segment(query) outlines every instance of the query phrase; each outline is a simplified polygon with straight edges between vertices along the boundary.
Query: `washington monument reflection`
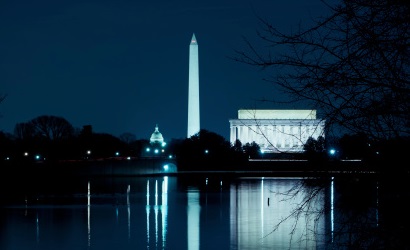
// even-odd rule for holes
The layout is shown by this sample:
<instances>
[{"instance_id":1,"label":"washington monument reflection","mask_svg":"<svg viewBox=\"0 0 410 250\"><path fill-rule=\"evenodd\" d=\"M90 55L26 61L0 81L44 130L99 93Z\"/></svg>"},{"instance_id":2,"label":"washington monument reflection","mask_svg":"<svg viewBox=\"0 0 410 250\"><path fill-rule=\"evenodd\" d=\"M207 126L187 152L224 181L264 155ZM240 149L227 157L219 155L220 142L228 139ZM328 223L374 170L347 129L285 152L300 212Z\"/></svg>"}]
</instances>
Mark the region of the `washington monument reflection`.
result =
<instances>
[{"instance_id":1,"label":"washington monument reflection","mask_svg":"<svg viewBox=\"0 0 410 250\"><path fill-rule=\"evenodd\" d=\"M188 190L187 197L187 228L188 236L187 234L188 244L188 250L199 250L200 248L200 212L201 208L199 198L200 198L200 194L198 190L193 188Z\"/></svg>"}]
</instances>

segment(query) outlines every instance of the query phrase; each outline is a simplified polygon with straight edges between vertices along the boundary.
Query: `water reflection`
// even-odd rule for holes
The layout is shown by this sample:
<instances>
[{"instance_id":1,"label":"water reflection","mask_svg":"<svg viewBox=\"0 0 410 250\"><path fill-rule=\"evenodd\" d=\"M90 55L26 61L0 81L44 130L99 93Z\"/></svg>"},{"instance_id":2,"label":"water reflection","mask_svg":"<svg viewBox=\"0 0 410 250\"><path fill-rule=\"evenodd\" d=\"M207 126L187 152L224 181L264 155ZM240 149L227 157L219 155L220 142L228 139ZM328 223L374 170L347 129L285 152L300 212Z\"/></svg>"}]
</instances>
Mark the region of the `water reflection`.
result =
<instances>
[{"instance_id":1,"label":"water reflection","mask_svg":"<svg viewBox=\"0 0 410 250\"><path fill-rule=\"evenodd\" d=\"M87 236L88 234L87 240L88 238L87 246L90 247L91 245L91 225L90 221L91 205L91 197L90 186L90 182L88 182L87 195Z\"/></svg>"},{"instance_id":2,"label":"water reflection","mask_svg":"<svg viewBox=\"0 0 410 250\"><path fill-rule=\"evenodd\" d=\"M36 242L39 243L40 237L40 232L39 223L38 212L36 215Z\"/></svg>"},{"instance_id":3,"label":"water reflection","mask_svg":"<svg viewBox=\"0 0 410 250\"><path fill-rule=\"evenodd\" d=\"M330 216L331 230L331 241L333 244L334 240L334 177L331 177L331 196L331 202L330 200L331 206Z\"/></svg>"},{"instance_id":4,"label":"water reflection","mask_svg":"<svg viewBox=\"0 0 410 250\"><path fill-rule=\"evenodd\" d=\"M131 221L131 213L129 197L130 193L130 185L128 185L127 190L127 209L128 221L127 219L128 225L128 239L130 239Z\"/></svg>"},{"instance_id":5,"label":"water reflection","mask_svg":"<svg viewBox=\"0 0 410 250\"><path fill-rule=\"evenodd\" d=\"M119 249L179 249L183 250L212 249L326 249L325 242L339 244L354 239L341 234L343 227L350 226L356 237L360 236L356 229L361 225L375 231L386 219L386 213L383 218L379 213L379 207L383 204L378 196L379 186L368 182L358 185L334 179L324 180L322 184L314 183L306 184L306 180L290 178L247 178L225 179L216 176L191 178L165 177L99 178L75 182L49 183L44 185L51 188L40 188L35 182L20 193L14 193L12 197L0 207L0 249ZM357 224L347 224L352 217Z\"/></svg>"},{"instance_id":6,"label":"water reflection","mask_svg":"<svg viewBox=\"0 0 410 250\"><path fill-rule=\"evenodd\" d=\"M147 180L146 191L146 237L147 249L149 249L152 244L151 239L151 232L154 231L155 239L155 249L166 249L167 228L168 206L168 177L165 176L161 181L161 185L158 187L158 180L153 181ZM151 219L150 214L152 209L154 212L154 225L150 224ZM161 196L160 198L161 204L159 204L159 191ZM153 191L153 200L150 198ZM159 216L161 216L160 220L161 224L159 224ZM154 189L150 188L154 184Z\"/></svg>"},{"instance_id":7,"label":"water reflection","mask_svg":"<svg viewBox=\"0 0 410 250\"><path fill-rule=\"evenodd\" d=\"M187 216L188 220L187 221L188 233L187 237L188 241L188 249L191 250L196 250L200 249L200 212L201 208L199 200L200 196L199 190L194 188L189 188L187 194L188 203L187 210Z\"/></svg>"},{"instance_id":8,"label":"water reflection","mask_svg":"<svg viewBox=\"0 0 410 250\"><path fill-rule=\"evenodd\" d=\"M317 235L323 235L325 230L323 218L317 219L312 211L319 211L324 207L323 192L319 193L316 200L311 204L309 212L298 206L306 201L306 193L299 190L293 190L295 183L299 180L273 179L269 179L263 178L262 180L248 179L231 186L231 200L230 204L231 210L231 245L236 246L237 249L249 249L253 248L264 249L286 249L290 247L296 249L317 249L320 240Z\"/></svg>"}]
</instances>

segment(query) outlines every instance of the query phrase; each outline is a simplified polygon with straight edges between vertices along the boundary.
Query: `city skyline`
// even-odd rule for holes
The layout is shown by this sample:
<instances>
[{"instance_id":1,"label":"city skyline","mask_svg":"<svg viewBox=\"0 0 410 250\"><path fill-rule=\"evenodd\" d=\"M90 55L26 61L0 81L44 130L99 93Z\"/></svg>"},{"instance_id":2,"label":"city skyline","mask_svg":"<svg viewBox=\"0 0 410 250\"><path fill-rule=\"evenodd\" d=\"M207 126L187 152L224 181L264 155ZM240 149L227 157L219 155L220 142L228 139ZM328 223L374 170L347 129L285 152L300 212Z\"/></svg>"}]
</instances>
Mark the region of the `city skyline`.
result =
<instances>
[{"instance_id":1,"label":"city skyline","mask_svg":"<svg viewBox=\"0 0 410 250\"><path fill-rule=\"evenodd\" d=\"M164 2L150 3L62 1L58 3L50 1L35 3L24 0L18 3L11 1L2 2L0 10L0 31L3 35L0 44L0 94L7 94L7 98L0 104L0 131L12 133L15 125L43 115L62 116L75 127L80 129L85 125L92 125L94 132L111 134L117 136L127 132L135 134L137 138L148 138L157 123L165 139L186 138L189 54L187 50L188 41L194 32L201 39L200 70L201 129L205 129L229 138L229 119L236 117L237 110L243 108L281 108L259 100L276 98L272 87L262 79L267 73L229 59L236 50L244 49L243 35L257 42L258 16L266 18L285 31L325 14L326 7L318 0L313 2L293 1L282 3L270 3L263 1L209 1L195 4L188 1L173 3Z\"/></svg>"}]
</instances>

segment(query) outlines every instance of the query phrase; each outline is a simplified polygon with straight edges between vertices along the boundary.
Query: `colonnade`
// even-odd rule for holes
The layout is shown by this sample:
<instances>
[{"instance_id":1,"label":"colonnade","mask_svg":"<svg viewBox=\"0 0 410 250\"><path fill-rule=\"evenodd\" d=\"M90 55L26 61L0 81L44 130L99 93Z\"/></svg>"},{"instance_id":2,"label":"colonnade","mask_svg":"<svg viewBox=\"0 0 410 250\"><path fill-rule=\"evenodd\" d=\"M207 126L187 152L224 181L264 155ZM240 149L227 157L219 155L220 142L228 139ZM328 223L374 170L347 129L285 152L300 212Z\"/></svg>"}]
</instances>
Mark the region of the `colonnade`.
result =
<instances>
[{"instance_id":1,"label":"colonnade","mask_svg":"<svg viewBox=\"0 0 410 250\"><path fill-rule=\"evenodd\" d=\"M230 120L230 141L233 145L237 139L241 141L242 145L254 142L258 144L263 151L270 152L280 152L285 151L298 152L303 151L303 146L309 137L316 139L320 136L324 136L324 122L316 119L308 120L246 120L239 119L235 120Z\"/></svg>"}]
</instances>

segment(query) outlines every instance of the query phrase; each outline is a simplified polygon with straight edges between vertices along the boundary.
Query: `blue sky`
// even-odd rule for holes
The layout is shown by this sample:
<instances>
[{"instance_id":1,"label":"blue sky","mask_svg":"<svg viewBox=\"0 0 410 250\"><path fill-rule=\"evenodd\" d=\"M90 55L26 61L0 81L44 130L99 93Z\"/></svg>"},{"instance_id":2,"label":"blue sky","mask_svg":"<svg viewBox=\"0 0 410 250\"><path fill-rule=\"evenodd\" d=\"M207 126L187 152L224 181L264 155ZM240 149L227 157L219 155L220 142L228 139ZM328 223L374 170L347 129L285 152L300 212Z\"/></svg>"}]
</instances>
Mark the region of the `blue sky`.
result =
<instances>
[{"instance_id":1,"label":"blue sky","mask_svg":"<svg viewBox=\"0 0 410 250\"><path fill-rule=\"evenodd\" d=\"M83 125L92 125L94 132L107 133L117 136L126 132L134 133L138 139L148 139L157 124L165 139L185 138L187 129L187 109L189 45L192 34L195 33L199 47L199 61L201 128L215 132L229 139L229 119L236 118L238 108L280 108L257 100L264 99L273 99L282 94L274 91L271 85L263 81L264 76L276 74L232 61L229 57L235 55L233 50L242 50L245 46L241 36L245 36L256 42L256 31L259 26L257 16L265 17L274 25L284 31L295 29L298 24L308 24L312 18L326 14L327 8L318 0L310 1L296 0L282 1L264 0L242 1L225 0L189 1L130 1L126 0L60 1L2 0L0 4L0 94L7 94L7 98L0 104L0 130L12 133L16 123L26 122L40 115L53 115L65 118L75 127L81 129Z\"/></svg>"}]
</instances>

